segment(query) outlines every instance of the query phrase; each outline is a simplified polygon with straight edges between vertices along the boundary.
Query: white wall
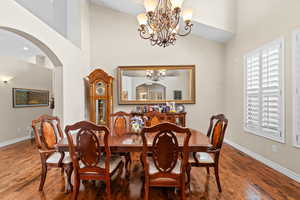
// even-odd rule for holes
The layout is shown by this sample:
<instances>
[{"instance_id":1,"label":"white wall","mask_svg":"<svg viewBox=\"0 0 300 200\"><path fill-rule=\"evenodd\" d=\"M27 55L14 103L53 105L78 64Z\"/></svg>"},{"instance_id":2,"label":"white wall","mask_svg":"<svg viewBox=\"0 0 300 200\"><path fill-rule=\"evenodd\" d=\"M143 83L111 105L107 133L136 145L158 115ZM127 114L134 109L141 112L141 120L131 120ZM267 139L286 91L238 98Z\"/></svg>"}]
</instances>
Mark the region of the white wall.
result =
<instances>
[{"instance_id":1,"label":"white wall","mask_svg":"<svg viewBox=\"0 0 300 200\"><path fill-rule=\"evenodd\" d=\"M117 66L152 65L196 65L196 105L186 105L187 117L187 126L205 131L208 129L208 122L211 115L217 113L222 112L222 98L224 58L224 46L216 42L203 39L199 37L191 36L178 38L177 44L166 48L152 47L149 42L140 38L137 30L138 25L135 17L105 8L100 6L92 5L91 8L91 62L91 66L101 68L110 74L114 77L116 77ZM117 104L117 94L116 79L114 81L114 111L122 110L129 111L135 108L135 106L122 106Z\"/></svg>"},{"instance_id":2,"label":"white wall","mask_svg":"<svg viewBox=\"0 0 300 200\"><path fill-rule=\"evenodd\" d=\"M49 90L52 94L52 70L39 65L32 64L22 61L17 60L14 58L0 57L0 76L9 76L14 78L6 84L0 81L0 93L1 99L0 103L1 117L0 124L1 130L0 139L0 143L19 138L30 136L31 125L31 121L41 115L46 114L52 114L52 110L48 107L24 108L13 108L12 92L12 88L23 88L30 89Z\"/></svg>"},{"instance_id":3,"label":"white wall","mask_svg":"<svg viewBox=\"0 0 300 200\"><path fill-rule=\"evenodd\" d=\"M82 0L24 0L14 0L23 6L48 25L62 35L67 38L71 41L76 45L80 47L80 42L81 44L80 37L81 37L80 30L80 1Z\"/></svg>"},{"instance_id":4,"label":"white wall","mask_svg":"<svg viewBox=\"0 0 300 200\"><path fill-rule=\"evenodd\" d=\"M300 149L292 147L292 56L292 32L295 28L300 27L300 4L299 0L291 0L287 1L277 0L240 0L237 5L237 30L236 37L226 46L226 62L225 85L226 109L226 114L229 119L229 128L226 138L259 154L291 170L300 174L300 160L294 158L299 158ZM285 52L284 65L285 79L284 83L285 105L285 129L286 143L282 144L251 134L244 132L243 127L243 97L244 93L243 88L244 79L243 60L243 56L248 52L257 48L266 43L279 38L284 36L285 44ZM277 147L277 152L272 152L272 144Z\"/></svg>"},{"instance_id":5,"label":"white wall","mask_svg":"<svg viewBox=\"0 0 300 200\"><path fill-rule=\"evenodd\" d=\"M236 6L237 0L186 0L184 3L184 7L193 9L193 20L206 25L210 26L233 33L235 33L236 25Z\"/></svg>"}]
</instances>

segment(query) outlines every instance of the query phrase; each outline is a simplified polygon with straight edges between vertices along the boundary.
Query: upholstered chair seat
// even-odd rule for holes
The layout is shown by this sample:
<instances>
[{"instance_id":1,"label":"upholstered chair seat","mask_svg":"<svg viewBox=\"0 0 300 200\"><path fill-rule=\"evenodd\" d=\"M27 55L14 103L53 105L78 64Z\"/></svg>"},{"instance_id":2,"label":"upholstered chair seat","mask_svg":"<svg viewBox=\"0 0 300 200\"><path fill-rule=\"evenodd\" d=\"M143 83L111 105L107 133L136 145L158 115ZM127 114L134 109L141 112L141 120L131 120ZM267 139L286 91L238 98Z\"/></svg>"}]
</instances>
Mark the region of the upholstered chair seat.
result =
<instances>
[{"instance_id":1,"label":"upholstered chair seat","mask_svg":"<svg viewBox=\"0 0 300 200\"><path fill-rule=\"evenodd\" d=\"M112 155L110 158L110 164L109 168L110 173L111 173L117 169L122 163L123 161L122 162L122 157L117 155ZM103 169L105 169L105 159L106 158L102 157L97 167L99 167ZM83 162L79 161L80 168L84 168L85 166Z\"/></svg>"},{"instance_id":2,"label":"upholstered chair seat","mask_svg":"<svg viewBox=\"0 0 300 200\"><path fill-rule=\"evenodd\" d=\"M199 163L214 163L214 159L213 156L208 153L204 152L198 152L195 154L197 159ZM196 161L195 160L195 159L192 153L191 153L189 158L189 162L198 162Z\"/></svg>"},{"instance_id":3,"label":"upholstered chair seat","mask_svg":"<svg viewBox=\"0 0 300 200\"><path fill-rule=\"evenodd\" d=\"M149 174L152 174L159 173L159 171L155 165L155 164L152 158L150 158L148 159L149 169ZM174 168L171 173L175 174L179 174L181 173L180 169L181 165L181 160L178 160Z\"/></svg>"},{"instance_id":4,"label":"upholstered chair seat","mask_svg":"<svg viewBox=\"0 0 300 200\"><path fill-rule=\"evenodd\" d=\"M47 158L46 163L59 163L60 160L62 155L60 152L55 152L53 153ZM69 153L67 152L65 152L64 159L63 157L62 163L67 164L69 163L70 165L72 162L72 161Z\"/></svg>"}]
</instances>

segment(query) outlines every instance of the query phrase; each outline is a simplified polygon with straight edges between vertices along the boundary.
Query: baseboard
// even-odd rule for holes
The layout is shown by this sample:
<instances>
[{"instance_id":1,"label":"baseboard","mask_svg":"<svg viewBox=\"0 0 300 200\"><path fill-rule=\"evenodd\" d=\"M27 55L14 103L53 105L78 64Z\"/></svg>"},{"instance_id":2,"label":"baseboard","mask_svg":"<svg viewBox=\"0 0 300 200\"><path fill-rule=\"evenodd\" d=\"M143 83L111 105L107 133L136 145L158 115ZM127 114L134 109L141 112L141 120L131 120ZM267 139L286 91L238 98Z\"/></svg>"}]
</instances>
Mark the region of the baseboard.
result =
<instances>
[{"instance_id":1,"label":"baseboard","mask_svg":"<svg viewBox=\"0 0 300 200\"><path fill-rule=\"evenodd\" d=\"M26 140L31 139L31 136L23 136L25 137L17 138L16 138L2 142L0 142L0 148L3 147L13 144L19 142Z\"/></svg>"},{"instance_id":2,"label":"baseboard","mask_svg":"<svg viewBox=\"0 0 300 200\"><path fill-rule=\"evenodd\" d=\"M291 170L284 167L279 164L268 159L244 147L229 140L225 139L224 142L230 145L240 151L257 160L261 162L271 168L279 172L296 181L300 183L300 175Z\"/></svg>"}]
</instances>

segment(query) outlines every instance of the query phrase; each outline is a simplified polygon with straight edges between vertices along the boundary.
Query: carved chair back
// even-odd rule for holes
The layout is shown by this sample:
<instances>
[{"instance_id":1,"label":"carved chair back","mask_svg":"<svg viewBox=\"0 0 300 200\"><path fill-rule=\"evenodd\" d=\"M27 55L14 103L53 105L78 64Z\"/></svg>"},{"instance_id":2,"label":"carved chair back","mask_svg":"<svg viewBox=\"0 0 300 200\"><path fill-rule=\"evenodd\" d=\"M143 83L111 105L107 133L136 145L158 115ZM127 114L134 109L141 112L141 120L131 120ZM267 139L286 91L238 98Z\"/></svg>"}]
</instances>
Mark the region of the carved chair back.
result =
<instances>
[{"instance_id":1,"label":"carved chair back","mask_svg":"<svg viewBox=\"0 0 300 200\"><path fill-rule=\"evenodd\" d=\"M228 120L223 113L218 115L211 116L209 128L207 134L207 135L211 140L212 148L208 151L210 151L213 153L215 153L215 160L218 160L221 148L222 147L224 138L228 123Z\"/></svg>"},{"instance_id":2,"label":"carved chair back","mask_svg":"<svg viewBox=\"0 0 300 200\"><path fill-rule=\"evenodd\" d=\"M109 173L109 161L111 153L109 148L108 141L109 131L107 127L103 126L99 126L91 122L86 121L82 121L70 126L66 126L65 130L69 144L69 149L71 156L72 160L76 173L90 173L88 172L100 174ZM99 167L99 162L105 162L105 169ZM101 152L101 147L102 143L104 146L104 152ZM76 142L76 146L75 148L74 141L74 137ZM105 160L103 154L105 152ZM71 134L75 132L77 134Z\"/></svg>"},{"instance_id":3,"label":"carved chair back","mask_svg":"<svg viewBox=\"0 0 300 200\"><path fill-rule=\"evenodd\" d=\"M51 150L55 149L55 145L57 144L58 140L63 138L63 133L60 126L60 121L58 117L55 117L47 115L42 115L37 119L32 121L32 127L34 131L34 133L36 144L39 149L44 149Z\"/></svg>"},{"instance_id":4,"label":"carved chair back","mask_svg":"<svg viewBox=\"0 0 300 200\"><path fill-rule=\"evenodd\" d=\"M145 116L147 118L146 123L145 123L148 127L157 125L167 120L167 118L166 114L155 111L151 111L153 112L146 113Z\"/></svg>"},{"instance_id":5,"label":"carved chair back","mask_svg":"<svg viewBox=\"0 0 300 200\"><path fill-rule=\"evenodd\" d=\"M159 173L153 176L160 177L168 177L173 178L177 176L172 172L181 158L181 164L180 168L181 174L184 174L186 166L188 161L189 151L189 147L188 145L191 134L190 130L187 128L183 128L171 123L162 123L155 126L143 129L141 133L143 142L143 163L148 163L148 156L151 155L156 168ZM147 136L153 137L153 133L155 135L153 140L152 147L148 148ZM177 135L180 135L183 140L183 147L182 151L181 151ZM145 164L145 170L147 174L149 165Z\"/></svg>"},{"instance_id":6,"label":"carved chair back","mask_svg":"<svg viewBox=\"0 0 300 200\"><path fill-rule=\"evenodd\" d=\"M118 112L113 114L111 114L111 130L113 130L114 134L120 136L126 133L130 130L131 116L131 114L124 112L120 112L122 111Z\"/></svg>"}]
</instances>

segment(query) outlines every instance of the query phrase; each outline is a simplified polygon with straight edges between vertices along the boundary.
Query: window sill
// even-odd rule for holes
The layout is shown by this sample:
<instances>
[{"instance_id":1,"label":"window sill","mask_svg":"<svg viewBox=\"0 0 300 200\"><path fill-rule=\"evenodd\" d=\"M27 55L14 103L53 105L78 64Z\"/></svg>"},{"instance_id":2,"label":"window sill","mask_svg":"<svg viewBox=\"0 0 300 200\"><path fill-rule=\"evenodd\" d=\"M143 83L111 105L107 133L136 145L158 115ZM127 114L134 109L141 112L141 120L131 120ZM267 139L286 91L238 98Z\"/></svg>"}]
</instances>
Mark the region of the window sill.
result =
<instances>
[{"instance_id":1,"label":"window sill","mask_svg":"<svg viewBox=\"0 0 300 200\"><path fill-rule=\"evenodd\" d=\"M247 133L262 137L270 140L284 144L285 143L285 139L283 135L283 137L273 137L269 135L260 133L259 131L250 130L246 128L244 128L244 131ZM299 147L300 149L300 146Z\"/></svg>"}]
</instances>

